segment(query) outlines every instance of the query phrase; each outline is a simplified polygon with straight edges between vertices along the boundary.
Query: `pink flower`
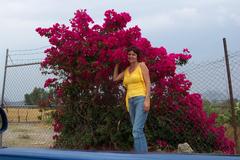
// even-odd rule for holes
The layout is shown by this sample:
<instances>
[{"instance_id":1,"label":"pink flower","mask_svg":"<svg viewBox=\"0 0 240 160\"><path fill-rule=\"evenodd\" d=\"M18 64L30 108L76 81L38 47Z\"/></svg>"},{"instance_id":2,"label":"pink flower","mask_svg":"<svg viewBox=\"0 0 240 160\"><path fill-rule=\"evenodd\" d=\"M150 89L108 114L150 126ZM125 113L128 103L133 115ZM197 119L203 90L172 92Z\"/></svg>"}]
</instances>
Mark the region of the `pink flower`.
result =
<instances>
[{"instance_id":1,"label":"pink flower","mask_svg":"<svg viewBox=\"0 0 240 160\"><path fill-rule=\"evenodd\" d=\"M47 87L56 81L58 79L54 78L50 78L46 80L44 86L45 89Z\"/></svg>"},{"instance_id":2,"label":"pink flower","mask_svg":"<svg viewBox=\"0 0 240 160\"><path fill-rule=\"evenodd\" d=\"M166 141L162 140L157 140L157 144L161 147L164 148L168 146L168 143Z\"/></svg>"},{"instance_id":3,"label":"pink flower","mask_svg":"<svg viewBox=\"0 0 240 160\"><path fill-rule=\"evenodd\" d=\"M187 49L189 48L184 48L183 51L183 53L189 53L191 52Z\"/></svg>"},{"instance_id":4,"label":"pink flower","mask_svg":"<svg viewBox=\"0 0 240 160\"><path fill-rule=\"evenodd\" d=\"M78 59L78 63L81 65L86 65L87 63L86 59L81 56L79 56Z\"/></svg>"}]
</instances>

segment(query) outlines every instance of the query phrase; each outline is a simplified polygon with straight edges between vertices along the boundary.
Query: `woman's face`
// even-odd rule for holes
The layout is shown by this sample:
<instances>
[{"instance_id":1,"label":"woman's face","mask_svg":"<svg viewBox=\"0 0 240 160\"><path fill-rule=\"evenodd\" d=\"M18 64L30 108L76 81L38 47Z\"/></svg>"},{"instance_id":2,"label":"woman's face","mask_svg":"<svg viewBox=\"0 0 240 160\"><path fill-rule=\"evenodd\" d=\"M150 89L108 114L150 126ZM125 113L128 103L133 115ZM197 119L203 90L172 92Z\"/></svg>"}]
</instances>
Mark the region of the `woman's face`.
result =
<instances>
[{"instance_id":1,"label":"woman's face","mask_svg":"<svg viewBox=\"0 0 240 160\"><path fill-rule=\"evenodd\" d=\"M129 51L128 54L128 59L129 63L132 63L137 62L137 54L133 51Z\"/></svg>"}]
</instances>

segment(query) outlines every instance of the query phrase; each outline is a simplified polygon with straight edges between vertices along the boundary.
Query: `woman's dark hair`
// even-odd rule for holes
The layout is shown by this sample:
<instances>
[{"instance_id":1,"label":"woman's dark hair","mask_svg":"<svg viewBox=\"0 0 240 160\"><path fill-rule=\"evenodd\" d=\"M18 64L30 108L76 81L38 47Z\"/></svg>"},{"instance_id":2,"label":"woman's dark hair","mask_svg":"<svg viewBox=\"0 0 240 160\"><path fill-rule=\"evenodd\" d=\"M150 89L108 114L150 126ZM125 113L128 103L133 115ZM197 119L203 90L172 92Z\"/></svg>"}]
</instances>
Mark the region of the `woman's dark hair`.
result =
<instances>
[{"instance_id":1,"label":"woman's dark hair","mask_svg":"<svg viewBox=\"0 0 240 160\"><path fill-rule=\"evenodd\" d=\"M127 48L127 52L134 51L132 52L136 53L138 58L140 57L141 53L140 49L139 49L135 46L131 46Z\"/></svg>"}]
</instances>

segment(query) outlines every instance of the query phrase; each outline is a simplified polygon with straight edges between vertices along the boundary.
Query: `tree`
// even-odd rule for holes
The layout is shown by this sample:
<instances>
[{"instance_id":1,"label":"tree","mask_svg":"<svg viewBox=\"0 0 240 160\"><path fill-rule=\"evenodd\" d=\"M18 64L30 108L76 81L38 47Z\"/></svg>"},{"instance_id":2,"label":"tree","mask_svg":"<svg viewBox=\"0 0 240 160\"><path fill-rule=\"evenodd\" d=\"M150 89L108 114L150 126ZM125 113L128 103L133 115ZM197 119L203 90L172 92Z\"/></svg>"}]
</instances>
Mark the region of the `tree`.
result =
<instances>
[{"instance_id":1,"label":"tree","mask_svg":"<svg viewBox=\"0 0 240 160\"><path fill-rule=\"evenodd\" d=\"M49 96L52 91L47 92L49 91L47 91L43 88L39 88L35 87L31 93L27 94L24 95L25 99L25 104L28 105L37 105L41 104L46 101L48 101L49 97Z\"/></svg>"},{"instance_id":2,"label":"tree","mask_svg":"<svg viewBox=\"0 0 240 160\"><path fill-rule=\"evenodd\" d=\"M224 127L217 127L215 122L216 114L207 115L203 110L203 106L201 96L196 93L188 93L192 83L186 79L185 74L178 74L175 72L177 66L185 65L191 57L188 50L184 48L183 53L173 53L169 54L164 47L153 47L147 39L141 36L140 28L138 26L126 28L127 23L131 21L131 16L127 13L117 13L113 10L106 11L103 25L94 24L94 22L85 10L77 10L73 19L70 20L71 28L57 23L49 28L37 28L36 30L40 35L48 38L51 45L51 47L45 50L46 57L41 66L44 74L52 74L57 78L49 79L45 82L45 87L50 87L55 89L59 102L63 104L57 111L55 115L54 131L57 133L54 135L55 143L55 147L68 148L93 149L129 149L132 143L131 134L131 129L127 112L124 111L124 91L118 88L122 87L120 83L115 84L112 80L113 66L119 62L122 70L128 65L126 48L130 46L137 46L142 52L142 59L148 66L152 83L152 104L150 116L146 128L147 135L150 146L157 147L161 144L157 143L163 140L175 149L179 143L188 142L196 152L211 152L216 150L220 150L226 153L234 153L234 143L224 136Z\"/></svg>"}]
</instances>

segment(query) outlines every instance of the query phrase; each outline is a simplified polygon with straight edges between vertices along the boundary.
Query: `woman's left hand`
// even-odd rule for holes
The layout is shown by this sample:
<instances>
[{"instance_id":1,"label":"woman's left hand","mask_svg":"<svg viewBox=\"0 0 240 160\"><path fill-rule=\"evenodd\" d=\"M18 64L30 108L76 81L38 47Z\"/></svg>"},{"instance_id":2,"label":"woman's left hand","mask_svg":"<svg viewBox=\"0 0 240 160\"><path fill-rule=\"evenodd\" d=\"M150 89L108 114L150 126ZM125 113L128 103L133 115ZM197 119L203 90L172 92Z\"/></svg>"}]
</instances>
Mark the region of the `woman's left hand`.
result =
<instances>
[{"instance_id":1,"label":"woman's left hand","mask_svg":"<svg viewBox=\"0 0 240 160\"><path fill-rule=\"evenodd\" d=\"M144 103L144 111L147 112L150 110L150 98L145 98Z\"/></svg>"}]
</instances>

